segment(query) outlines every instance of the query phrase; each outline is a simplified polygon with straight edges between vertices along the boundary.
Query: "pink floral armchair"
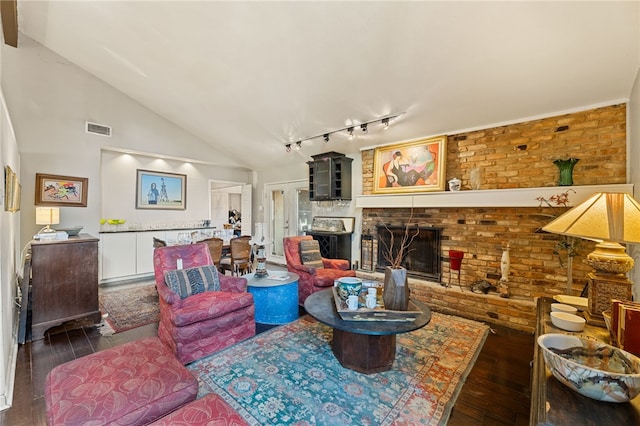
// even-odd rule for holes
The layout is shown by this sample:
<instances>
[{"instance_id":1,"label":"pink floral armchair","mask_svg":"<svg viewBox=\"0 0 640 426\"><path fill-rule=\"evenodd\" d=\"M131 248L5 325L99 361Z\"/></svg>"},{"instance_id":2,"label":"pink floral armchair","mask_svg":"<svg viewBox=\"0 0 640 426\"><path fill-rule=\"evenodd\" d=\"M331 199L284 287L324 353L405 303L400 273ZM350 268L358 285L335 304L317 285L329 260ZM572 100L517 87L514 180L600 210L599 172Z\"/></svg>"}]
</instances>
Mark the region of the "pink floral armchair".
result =
<instances>
[{"instance_id":1,"label":"pink floral armchair","mask_svg":"<svg viewBox=\"0 0 640 426\"><path fill-rule=\"evenodd\" d=\"M160 340L172 350L184 365L255 335L255 323L254 318L255 308L252 294L247 292L247 282L246 278L227 276L218 273L221 291L208 291L190 296L183 299L168 287L165 281L165 272L177 269L177 260L182 259L182 269L213 265L208 246L204 243L155 248L154 253L154 270L157 290L159 294L160 318L158 333Z\"/></svg>"},{"instance_id":2,"label":"pink floral armchair","mask_svg":"<svg viewBox=\"0 0 640 426\"><path fill-rule=\"evenodd\" d=\"M303 306L306 298L315 292L329 288L333 286L335 280L342 277L356 277L355 271L350 269L349 261L345 259L332 259L322 258L323 268L317 268L302 264L300 253L300 242L304 240L312 240L312 236L294 236L283 238L284 252L288 270L299 275L298 295L299 305Z\"/></svg>"}]
</instances>

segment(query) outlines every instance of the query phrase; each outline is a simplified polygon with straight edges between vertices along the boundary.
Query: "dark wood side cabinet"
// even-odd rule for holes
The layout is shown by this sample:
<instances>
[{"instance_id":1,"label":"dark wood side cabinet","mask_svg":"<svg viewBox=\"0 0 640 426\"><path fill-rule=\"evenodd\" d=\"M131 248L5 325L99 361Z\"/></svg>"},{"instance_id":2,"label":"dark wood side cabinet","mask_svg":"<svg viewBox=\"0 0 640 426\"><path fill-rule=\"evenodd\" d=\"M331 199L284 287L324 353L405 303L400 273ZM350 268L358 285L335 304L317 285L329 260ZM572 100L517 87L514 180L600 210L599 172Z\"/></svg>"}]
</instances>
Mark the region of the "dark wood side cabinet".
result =
<instances>
[{"instance_id":1,"label":"dark wood side cabinet","mask_svg":"<svg viewBox=\"0 0 640 426\"><path fill-rule=\"evenodd\" d=\"M547 369L544 362L542 351L537 344L534 351L530 421L530 426L569 425L640 425L640 396L627 403L613 403L597 401L579 394L558 381ZM550 322L550 305L555 301L550 298L540 298L537 302L537 315L536 338L540 335L547 333L561 333L582 335L609 343L607 329L587 324L583 333L570 333L557 328Z\"/></svg>"},{"instance_id":2,"label":"dark wood side cabinet","mask_svg":"<svg viewBox=\"0 0 640 426\"><path fill-rule=\"evenodd\" d=\"M34 241L31 245L31 309L32 315L31 328L32 340L41 340L47 330L68 321L85 318L99 324L101 317L98 298L98 239L87 234L81 234L66 240L52 240Z\"/></svg>"},{"instance_id":3,"label":"dark wood side cabinet","mask_svg":"<svg viewBox=\"0 0 640 426\"><path fill-rule=\"evenodd\" d=\"M353 160L340 153L332 152L312 156L313 161L308 162L309 168L309 197L311 201L344 200L351 200L352 196L351 191L351 164Z\"/></svg>"}]
</instances>

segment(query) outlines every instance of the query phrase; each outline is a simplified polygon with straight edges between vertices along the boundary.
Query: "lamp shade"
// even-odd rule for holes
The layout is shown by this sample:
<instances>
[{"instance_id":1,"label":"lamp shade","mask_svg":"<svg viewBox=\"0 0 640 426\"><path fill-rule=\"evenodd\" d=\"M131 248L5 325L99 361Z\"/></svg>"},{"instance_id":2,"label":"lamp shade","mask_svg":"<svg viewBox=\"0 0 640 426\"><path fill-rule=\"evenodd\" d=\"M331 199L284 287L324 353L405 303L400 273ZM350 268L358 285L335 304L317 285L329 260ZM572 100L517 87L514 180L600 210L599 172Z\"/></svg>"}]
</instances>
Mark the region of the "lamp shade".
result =
<instances>
[{"instance_id":1,"label":"lamp shade","mask_svg":"<svg viewBox=\"0 0 640 426\"><path fill-rule=\"evenodd\" d=\"M640 204L627 193L597 193L579 205L569 210L542 228L546 232L588 239L608 241L622 243L640 243Z\"/></svg>"},{"instance_id":2,"label":"lamp shade","mask_svg":"<svg viewBox=\"0 0 640 426\"><path fill-rule=\"evenodd\" d=\"M51 225L59 223L59 207L36 207L36 225Z\"/></svg>"}]
</instances>

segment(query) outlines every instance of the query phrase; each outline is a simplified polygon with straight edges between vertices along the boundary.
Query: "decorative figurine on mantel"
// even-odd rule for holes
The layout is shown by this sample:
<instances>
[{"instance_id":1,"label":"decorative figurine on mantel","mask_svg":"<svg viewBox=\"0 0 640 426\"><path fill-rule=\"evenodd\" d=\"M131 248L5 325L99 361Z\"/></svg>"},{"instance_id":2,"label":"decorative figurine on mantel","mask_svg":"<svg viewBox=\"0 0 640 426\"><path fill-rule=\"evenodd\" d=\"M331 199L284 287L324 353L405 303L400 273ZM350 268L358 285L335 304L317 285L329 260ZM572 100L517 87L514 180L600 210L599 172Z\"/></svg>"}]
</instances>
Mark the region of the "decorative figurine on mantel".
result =
<instances>
[{"instance_id":1,"label":"decorative figurine on mantel","mask_svg":"<svg viewBox=\"0 0 640 426\"><path fill-rule=\"evenodd\" d=\"M510 247L507 242L506 247L503 247L503 251L501 259L501 273L502 275L498 284L498 289L500 297L507 298L509 297L508 279L510 268L510 258L509 251Z\"/></svg>"}]
</instances>

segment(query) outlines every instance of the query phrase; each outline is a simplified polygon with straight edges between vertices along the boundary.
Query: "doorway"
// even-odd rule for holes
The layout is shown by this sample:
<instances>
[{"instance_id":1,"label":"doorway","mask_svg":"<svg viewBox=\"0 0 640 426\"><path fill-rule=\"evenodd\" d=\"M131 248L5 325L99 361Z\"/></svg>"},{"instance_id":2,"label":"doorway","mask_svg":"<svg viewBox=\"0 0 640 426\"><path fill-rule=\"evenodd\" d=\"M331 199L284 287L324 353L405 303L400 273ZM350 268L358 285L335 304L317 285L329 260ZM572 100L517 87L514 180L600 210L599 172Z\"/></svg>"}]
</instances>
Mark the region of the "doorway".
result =
<instances>
[{"instance_id":1,"label":"doorway","mask_svg":"<svg viewBox=\"0 0 640 426\"><path fill-rule=\"evenodd\" d=\"M268 218L265 218L268 229L268 234L272 237L273 243L268 251L268 260L275 263L285 264L283 245L283 238L289 236L303 235L312 222L312 210L310 201L307 181L297 181L288 183L268 184L265 187L265 193L269 200Z\"/></svg>"},{"instance_id":2,"label":"doorway","mask_svg":"<svg viewBox=\"0 0 640 426\"><path fill-rule=\"evenodd\" d=\"M214 181L210 181L210 210L209 217L211 221L211 225L217 229L223 229L225 224L229 224L229 219L230 211L237 211L241 217L240 224L237 230L241 235L252 235L252 210L251 200L252 186L249 184L241 184L228 182Z\"/></svg>"}]
</instances>

